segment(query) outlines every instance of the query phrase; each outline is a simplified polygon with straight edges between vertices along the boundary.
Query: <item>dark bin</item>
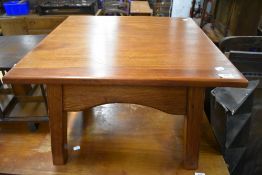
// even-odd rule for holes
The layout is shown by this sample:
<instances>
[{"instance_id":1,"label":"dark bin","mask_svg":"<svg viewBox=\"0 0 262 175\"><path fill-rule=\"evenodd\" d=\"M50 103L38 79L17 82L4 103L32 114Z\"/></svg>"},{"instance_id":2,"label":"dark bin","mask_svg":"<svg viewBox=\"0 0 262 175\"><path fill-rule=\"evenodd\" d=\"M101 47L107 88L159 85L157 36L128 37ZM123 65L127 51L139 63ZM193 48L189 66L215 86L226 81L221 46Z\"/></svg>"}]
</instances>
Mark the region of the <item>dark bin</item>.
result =
<instances>
[{"instance_id":1,"label":"dark bin","mask_svg":"<svg viewBox=\"0 0 262 175\"><path fill-rule=\"evenodd\" d=\"M228 88L230 87L222 88L216 88L211 91L211 106L210 121L215 135L218 141L223 155L227 164L228 164L230 173L233 172L245 151L247 147L249 135L251 119L253 102L253 93L260 81L249 81L249 84L247 88Z\"/></svg>"}]
</instances>

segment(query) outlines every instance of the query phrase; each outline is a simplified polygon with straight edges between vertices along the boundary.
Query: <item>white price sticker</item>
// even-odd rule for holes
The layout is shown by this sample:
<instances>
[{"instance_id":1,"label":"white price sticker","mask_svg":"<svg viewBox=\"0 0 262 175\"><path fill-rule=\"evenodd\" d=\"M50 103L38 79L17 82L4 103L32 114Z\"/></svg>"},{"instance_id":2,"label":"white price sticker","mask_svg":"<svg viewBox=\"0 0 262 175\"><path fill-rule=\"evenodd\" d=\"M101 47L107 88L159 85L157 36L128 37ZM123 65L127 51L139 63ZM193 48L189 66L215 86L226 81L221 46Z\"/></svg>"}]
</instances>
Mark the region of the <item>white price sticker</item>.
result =
<instances>
[{"instance_id":1,"label":"white price sticker","mask_svg":"<svg viewBox=\"0 0 262 175\"><path fill-rule=\"evenodd\" d=\"M199 173L195 172L195 175L205 175L205 173Z\"/></svg>"},{"instance_id":2,"label":"white price sticker","mask_svg":"<svg viewBox=\"0 0 262 175\"><path fill-rule=\"evenodd\" d=\"M223 67L215 67L215 70L220 71L222 71L226 69Z\"/></svg>"},{"instance_id":3,"label":"white price sticker","mask_svg":"<svg viewBox=\"0 0 262 175\"><path fill-rule=\"evenodd\" d=\"M217 75L221 78L234 78L234 75L232 74L219 74Z\"/></svg>"},{"instance_id":4,"label":"white price sticker","mask_svg":"<svg viewBox=\"0 0 262 175\"><path fill-rule=\"evenodd\" d=\"M73 147L73 150L75 151L80 150L80 146L77 146Z\"/></svg>"}]
</instances>

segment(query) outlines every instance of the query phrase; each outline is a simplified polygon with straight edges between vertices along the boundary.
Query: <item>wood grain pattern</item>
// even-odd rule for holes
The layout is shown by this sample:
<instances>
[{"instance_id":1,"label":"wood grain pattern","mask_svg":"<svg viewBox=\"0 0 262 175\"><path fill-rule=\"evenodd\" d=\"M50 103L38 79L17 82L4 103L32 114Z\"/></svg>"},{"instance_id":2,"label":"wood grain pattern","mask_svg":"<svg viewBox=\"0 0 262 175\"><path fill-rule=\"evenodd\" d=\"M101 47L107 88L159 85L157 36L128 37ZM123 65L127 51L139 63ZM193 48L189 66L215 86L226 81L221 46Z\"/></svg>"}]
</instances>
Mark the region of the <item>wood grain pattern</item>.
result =
<instances>
[{"instance_id":1,"label":"wood grain pattern","mask_svg":"<svg viewBox=\"0 0 262 175\"><path fill-rule=\"evenodd\" d=\"M134 16L135 15L144 16L148 16L152 15L152 11L153 12L149 5L148 1L131 1L130 10L130 14Z\"/></svg>"},{"instance_id":2,"label":"wood grain pattern","mask_svg":"<svg viewBox=\"0 0 262 175\"><path fill-rule=\"evenodd\" d=\"M27 28L25 23L24 22L24 18L22 17L18 17L16 18L0 18L0 26L2 30L2 34L5 35L23 35L27 34Z\"/></svg>"},{"instance_id":3,"label":"wood grain pattern","mask_svg":"<svg viewBox=\"0 0 262 175\"><path fill-rule=\"evenodd\" d=\"M24 35L47 34L49 33L64 20L67 16L56 16L58 15L52 16L46 16L30 15L26 15L28 16L5 17L0 19L0 26L2 29L3 35Z\"/></svg>"},{"instance_id":4,"label":"wood grain pattern","mask_svg":"<svg viewBox=\"0 0 262 175\"><path fill-rule=\"evenodd\" d=\"M28 95L28 93L32 90L32 86L28 84L20 85L15 84L11 86L13 87L12 88L14 95L19 96Z\"/></svg>"},{"instance_id":5,"label":"wood grain pattern","mask_svg":"<svg viewBox=\"0 0 262 175\"><path fill-rule=\"evenodd\" d=\"M5 76L4 81L15 83L48 83L91 84L124 84L151 85L164 84L172 86L200 86L204 87L211 86L247 86L247 81L242 75L207 37L195 23L190 19L179 19L155 17L132 17L73 16L69 17L60 25L32 52L26 55L22 61ZM225 78L221 78L218 73L231 74L233 77ZM224 67L224 70L218 72L215 67Z\"/></svg>"},{"instance_id":6,"label":"wood grain pattern","mask_svg":"<svg viewBox=\"0 0 262 175\"><path fill-rule=\"evenodd\" d=\"M201 119L203 118L204 112L204 89L202 88L189 88L188 93L187 113L185 117L184 138L184 165L186 169L195 169L198 167L199 153L200 140L201 126Z\"/></svg>"},{"instance_id":7,"label":"wood grain pattern","mask_svg":"<svg viewBox=\"0 0 262 175\"><path fill-rule=\"evenodd\" d=\"M138 104L155 108L171 114L185 114L186 112L187 88L162 87L138 86L139 87L125 86L72 86L68 85L63 87L63 102L64 110L69 111L82 111L89 108L100 105L104 104L113 103L127 103Z\"/></svg>"},{"instance_id":8,"label":"wood grain pattern","mask_svg":"<svg viewBox=\"0 0 262 175\"><path fill-rule=\"evenodd\" d=\"M27 16L25 19L25 21L27 25L28 30L39 30L48 29L52 30L54 29L68 17L66 16Z\"/></svg>"},{"instance_id":9,"label":"wood grain pattern","mask_svg":"<svg viewBox=\"0 0 262 175\"><path fill-rule=\"evenodd\" d=\"M53 163L56 165L60 165L64 164L67 160L67 114L62 108L62 86L56 85L48 85L47 88L48 106L49 112L48 110L49 118L49 124L51 135L51 143L53 159Z\"/></svg>"},{"instance_id":10,"label":"wood grain pattern","mask_svg":"<svg viewBox=\"0 0 262 175\"><path fill-rule=\"evenodd\" d=\"M53 29L28 29L28 34L31 35L48 34L51 33Z\"/></svg>"}]
</instances>

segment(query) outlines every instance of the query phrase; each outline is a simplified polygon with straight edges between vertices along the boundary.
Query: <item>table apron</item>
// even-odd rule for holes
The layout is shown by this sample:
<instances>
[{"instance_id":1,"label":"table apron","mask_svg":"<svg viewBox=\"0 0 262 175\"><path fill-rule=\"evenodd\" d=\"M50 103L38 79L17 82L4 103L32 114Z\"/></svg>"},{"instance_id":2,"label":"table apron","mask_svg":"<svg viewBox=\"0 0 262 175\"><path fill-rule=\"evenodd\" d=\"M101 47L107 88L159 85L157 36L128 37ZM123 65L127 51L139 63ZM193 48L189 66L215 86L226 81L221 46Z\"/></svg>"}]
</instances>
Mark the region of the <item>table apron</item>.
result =
<instances>
[{"instance_id":1,"label":"table apron","mask_svg":"<svg viewBox=\"0 0 262 175\"><path fill-rule=\"evenodd\" d=\"M187 93L187 88L183 87L176 87L156 86L158 87L150 86L117 86L95 85L63 85L62 89L63 91L63 110L68 111L82 111L89 108L100 105L104 104L115 103L126 103L137 104L146 106L158 109L164 112L177 115L186 115Z\"/></svg>"}]
</instances>

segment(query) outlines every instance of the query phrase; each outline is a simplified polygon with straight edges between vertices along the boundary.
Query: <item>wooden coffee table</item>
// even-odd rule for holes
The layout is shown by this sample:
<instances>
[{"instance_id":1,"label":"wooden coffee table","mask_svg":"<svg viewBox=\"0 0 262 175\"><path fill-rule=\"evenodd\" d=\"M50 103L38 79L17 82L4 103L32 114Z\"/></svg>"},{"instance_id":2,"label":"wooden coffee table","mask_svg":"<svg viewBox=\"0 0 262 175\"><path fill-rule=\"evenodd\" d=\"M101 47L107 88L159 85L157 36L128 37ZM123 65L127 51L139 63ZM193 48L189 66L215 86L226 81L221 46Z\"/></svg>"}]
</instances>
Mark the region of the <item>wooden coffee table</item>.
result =
<instances>
[{"instance_id":1,"label":"wooden coffee table","mask_svg":"<svg viewBox=\"0 0 262 175\"><path fill-rule=\"evenodd\" d=\"M47 84L47 88L53 162L56 165L64 164L67 159L67 111L79 111L102 104L111 103L134 103L152 107L168 113L185 115L184 166L188 169L196 169L198 165L200 134L200 123L203 113L204 92L206 87L226 86L243 87L247 86L247 81L242 75L207 37L191 19L177 19L158 17L112 17L72 16L67 19L50 34L31 52L26 55L4 78L5 83L34 83Z\"/></svg>"}]
</instances>

